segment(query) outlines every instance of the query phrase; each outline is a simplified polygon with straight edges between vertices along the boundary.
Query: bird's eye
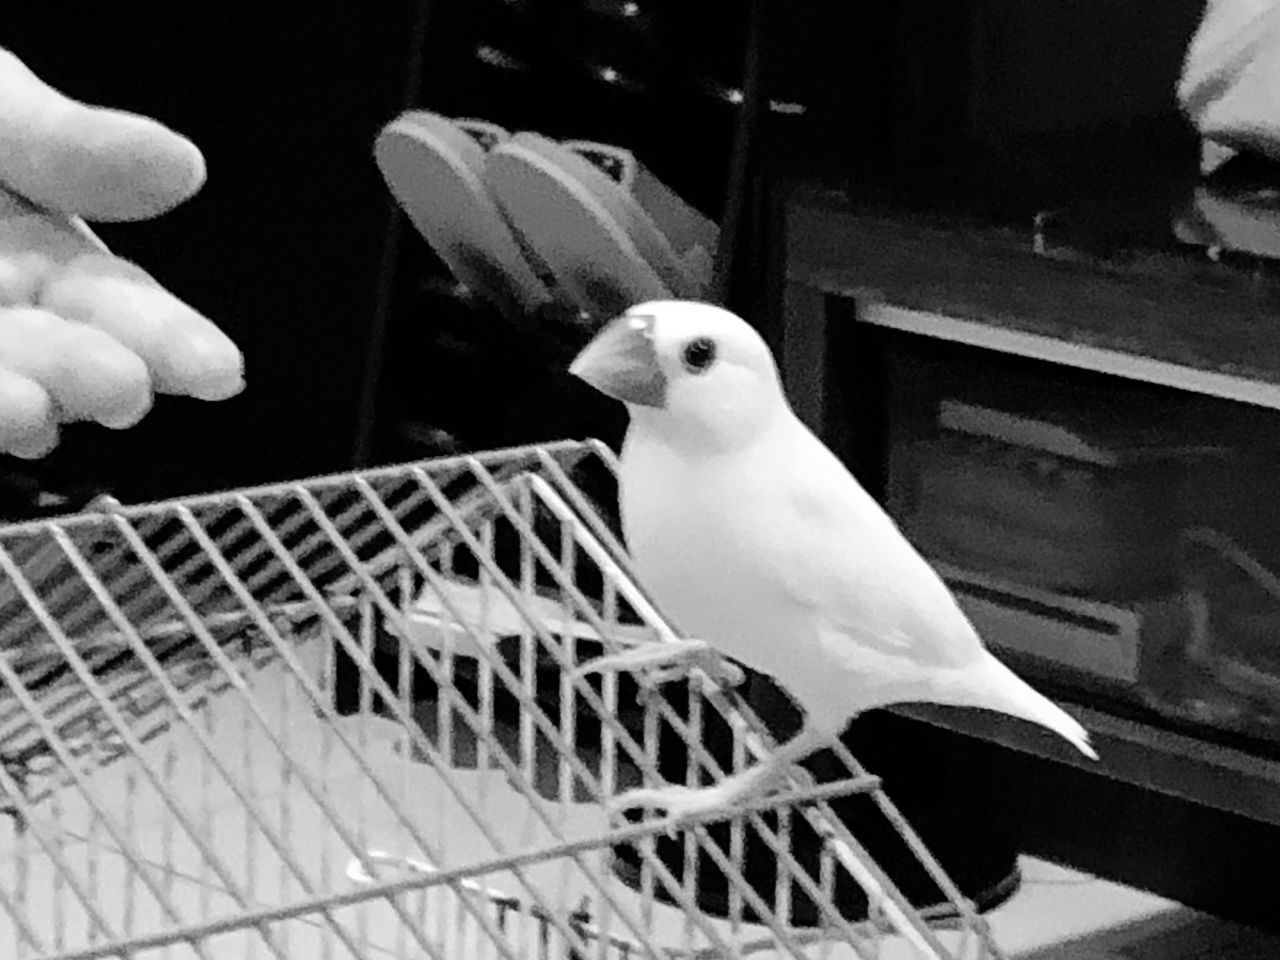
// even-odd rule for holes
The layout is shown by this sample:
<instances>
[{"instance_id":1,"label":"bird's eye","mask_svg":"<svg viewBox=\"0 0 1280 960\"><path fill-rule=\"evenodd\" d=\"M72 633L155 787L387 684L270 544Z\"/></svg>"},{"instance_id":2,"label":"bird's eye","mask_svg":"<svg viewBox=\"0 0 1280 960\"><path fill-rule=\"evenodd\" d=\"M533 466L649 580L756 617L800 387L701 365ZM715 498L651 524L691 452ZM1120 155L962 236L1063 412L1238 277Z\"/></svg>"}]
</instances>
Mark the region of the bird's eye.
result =
<instances>
[{"instance_id":1,"label":"bird's eye","mask_svg":"<svg viewBox=\"0 0 1280 960\"><path fill-rule=\"evenodd\" d=\"M692 340L685 345L682 352L682 362L686 369L693 373L698 374L706 371L714 362L716 358L716 344L711 338L700 337Z\"/></svg>"}]
</instances>

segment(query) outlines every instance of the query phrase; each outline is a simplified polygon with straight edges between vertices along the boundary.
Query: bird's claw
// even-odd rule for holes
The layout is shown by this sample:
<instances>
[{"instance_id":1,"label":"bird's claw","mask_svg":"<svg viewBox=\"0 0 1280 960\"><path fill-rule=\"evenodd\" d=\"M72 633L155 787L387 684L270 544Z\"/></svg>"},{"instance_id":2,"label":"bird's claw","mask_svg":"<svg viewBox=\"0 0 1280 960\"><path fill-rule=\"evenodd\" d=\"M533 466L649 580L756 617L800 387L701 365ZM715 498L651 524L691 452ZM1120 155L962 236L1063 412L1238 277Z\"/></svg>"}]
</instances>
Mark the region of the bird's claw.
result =
<instances>
[{"instance_id":1,"label":"bird's claw","mask_svg":"<svg viewBox=\"0 0 1280 960\"><path fill-rule=\"evenodd\" d=\"M745 675L742 669L722 656L704 641L692 640L662 641L640 645L618 654L602 657L584 664L575 672L576 676L605 672L641 672L637 679L642 689L651 690L661 684L687 676L693 668L700 669L720 687L736 687L744 682ZM645 668L653 668L647 672L643 672Z\"/></svg>"},{"instance_id":2,"label":"bird's claw","mask_svg":"<svg viewBox=\"0 0 1280 960\"><path fill-rule=\"evenodd\" d=\"M664 826L666 835L673 838L681 825L691 818L719 809L724 809L732 806L732 798L725 796L720 787L693 788L682 786L668 786L657 788L636 788L618 795L607 803L606 810L611 818L617 818L624 811L638 807L650 807L665 810L667 814L660 821Z\"/></svg>"}]
</instances>

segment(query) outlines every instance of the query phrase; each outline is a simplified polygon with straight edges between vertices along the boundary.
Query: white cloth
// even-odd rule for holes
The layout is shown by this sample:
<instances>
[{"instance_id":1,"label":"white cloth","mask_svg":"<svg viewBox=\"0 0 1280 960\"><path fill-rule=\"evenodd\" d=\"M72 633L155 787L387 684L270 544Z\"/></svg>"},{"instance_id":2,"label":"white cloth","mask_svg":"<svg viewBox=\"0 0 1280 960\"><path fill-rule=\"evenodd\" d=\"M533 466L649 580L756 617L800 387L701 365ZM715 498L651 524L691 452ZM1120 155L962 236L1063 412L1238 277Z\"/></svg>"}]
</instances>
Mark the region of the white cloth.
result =
<instances>
[{"instance_id":1,"label":"white cloth","mask_svg":"<svg viewBox=\"0 0 1280 960\"><path fill-rule=\"evenodd\" d=\"M1206 142L1206 162L1213 167L1232 152L1244 149L1255 150L1280 159L1280 0L1208 0L1200 26L1189 45L1177 91L1178 102Z\"/></svg>"}]
</instances>

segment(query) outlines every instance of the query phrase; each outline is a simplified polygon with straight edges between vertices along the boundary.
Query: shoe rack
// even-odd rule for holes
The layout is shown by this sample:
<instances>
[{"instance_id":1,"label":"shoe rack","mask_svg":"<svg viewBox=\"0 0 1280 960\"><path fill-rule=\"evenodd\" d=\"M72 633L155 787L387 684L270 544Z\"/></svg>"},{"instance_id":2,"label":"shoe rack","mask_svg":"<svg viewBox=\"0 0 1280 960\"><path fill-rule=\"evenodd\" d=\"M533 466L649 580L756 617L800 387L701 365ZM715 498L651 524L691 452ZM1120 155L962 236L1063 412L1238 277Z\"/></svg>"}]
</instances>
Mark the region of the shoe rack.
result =
<instances>
[{"instance_id":1,"label":"shoe rack","mask_svg":"<svg viewBox=\"0 0 1280 960\"><path fill-rule=\"evenodd\" d=\"M785 10L770 0L719 0L695 5L659 0L480 0L434 4L411 88L411 107L448 117L484 120L512 132L531 131L556 140L585 140L622 146L686 202L721 224L722 239L714 298L738 310L776 341L780 327L780 172L821 154L807 147L830 137L832 119L851 93L835 83L822 90L808 67L823 20ZM386 281L366 362L356 460L368 464L568 436L620 439L623 423L613 407L561 372L585 337L584 331L556 331L551 320L532 338L465 294L423 238L401 216L388 239Z\"/></svg>"}]
</instances>

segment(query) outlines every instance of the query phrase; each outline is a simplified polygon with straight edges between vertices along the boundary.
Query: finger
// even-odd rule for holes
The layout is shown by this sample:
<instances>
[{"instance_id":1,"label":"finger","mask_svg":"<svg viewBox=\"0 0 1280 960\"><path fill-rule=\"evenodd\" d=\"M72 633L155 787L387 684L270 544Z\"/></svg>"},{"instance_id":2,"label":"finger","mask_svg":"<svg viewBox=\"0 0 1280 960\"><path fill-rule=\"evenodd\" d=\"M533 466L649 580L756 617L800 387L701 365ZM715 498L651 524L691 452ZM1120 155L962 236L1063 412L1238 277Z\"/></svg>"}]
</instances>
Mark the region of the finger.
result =
<instances>
[{"instance_id":1,"label":"finger","mask_svg":"<svg viewBox=\"0 0 1280 960\"><path fill-rule=\"evenodd\" d=\"M45 310L29 307L0 308L0 366L37 382L58 406L61 420L91 420L113 428L125 428L138 422L152 405L151 390L146 366L138 356L95 327L64 319Z\"/></svg>"},{"instance_id":2,"label":"finger","mask_svg":"<svg viewBox=\"0 0 1280 960\"><path fill-rule=\"evenodd\" d=\"M0 253L0 306L31 305L36 304L46 280L53 272L55 264L48 256L36 251L27 251L8 254Z\"/></svg>"},{"instance_id":3,"label":"finger","mask_svg":"<svg viewBox=\"0 0 1280 960\"><path fill-rule=\"evenodd\" d=\"M152 119L122 111L95 107L70 99L41 80L14 55L0 47L0 129L4 129L5 150L0 153L0 181L19 194L43 206L101 221L139 220L154 217L192 196L205 181L205 165L202 155L191 141Z\"/></svg>"},{"instance_id":4,"label":"finger","mask_svg":"<svg viewBox=\"0 0 1280 960\"><path fill-rule=\"evenodd\" d=\"M108 254L79 256L45 282L39 302L44 309L98 328L141 357L150 371L153 385L158 392L190 396L207 400L225 399L240 392L244 387L242 355L233 342L211 322L163 288L140 267Z\"/></svg>"},{"instance_id":5,"label":"finger","mask_svg":"<svg viewBox=\"0 0 1280 960\"><path fill-rule=\"evenodd\" d=\"M105 245L77 218L39 210L12 198L0 188L0 257L10 257L36 252L56 263L66 263L81 255L106 252Z\"/></svg>"},{"instance_id":6,"label":"finger","mask_svg":"<svg viewBox=\"0 0 1280 960\"><path fill-rule=\"evenodd\" d=\"M49 453L58 443L58 431L52 402L47 392L35 380L9 369L0 366L0 451L27 459L39 458ZM5 313L0 310L0 322Z\"/></svg>"},{"instance_id":7,"label":"finger","mask_svg":"<svg viewBox=\"0 0 1280 960\"><path fill-rule=\"evenodd\" d=\"M49 419L39 431L27 437L13 442L5 451L10 454L21 459L32 460L40 459L49 455L56 448L60 438L58 426L55 420Z\"/></svg>"}]
</instances>

